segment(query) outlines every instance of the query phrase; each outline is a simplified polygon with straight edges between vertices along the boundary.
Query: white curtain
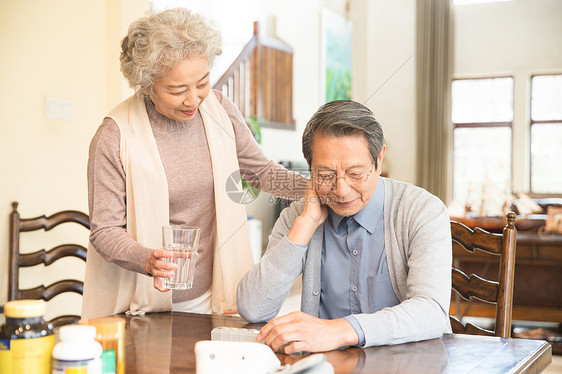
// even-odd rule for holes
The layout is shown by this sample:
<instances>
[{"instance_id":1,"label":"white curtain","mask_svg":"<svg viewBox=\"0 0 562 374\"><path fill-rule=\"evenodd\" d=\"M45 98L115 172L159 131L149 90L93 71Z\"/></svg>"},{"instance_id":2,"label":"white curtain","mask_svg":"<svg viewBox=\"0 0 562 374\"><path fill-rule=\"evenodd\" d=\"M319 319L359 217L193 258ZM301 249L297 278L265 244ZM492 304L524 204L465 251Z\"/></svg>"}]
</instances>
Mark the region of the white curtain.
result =
<instances>
[{"instance_id":1,"label":"white curtain","mask_svg":"<svg viewBox=\"0 0 562 374\"><path fill-rule=\"evenodd\" d=\"M452 199L452 129L450 111L451 101L450 97L453 53L453 23L451 9L451 0L416 0L416 49L417 63L416 67L417 135L417 184L426 189L440 198L446 204Z\"/></svg>"}]
</instances>

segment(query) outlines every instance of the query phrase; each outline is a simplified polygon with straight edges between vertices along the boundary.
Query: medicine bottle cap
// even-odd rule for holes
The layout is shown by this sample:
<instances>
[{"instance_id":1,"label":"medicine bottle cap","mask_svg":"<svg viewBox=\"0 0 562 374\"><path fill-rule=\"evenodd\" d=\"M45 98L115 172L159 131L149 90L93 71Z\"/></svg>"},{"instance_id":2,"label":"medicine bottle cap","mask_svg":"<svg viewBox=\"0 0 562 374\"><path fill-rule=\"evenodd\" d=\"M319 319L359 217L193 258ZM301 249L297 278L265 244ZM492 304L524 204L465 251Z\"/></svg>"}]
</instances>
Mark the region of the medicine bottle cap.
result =
<instances>
[{"instance_id":1,"label":"medicine bottle cap","mask_svg":"<svg viewBox=\"0 0 562 374\"><path fill-rule=\"evenodd\" d=\"M80 325L67 325L59 328L58 335L60 340L54 347L52 351L53 365L58 369L58 361L73 361L78 361L101 360L102 351L102 347L100 343L94 340L96 331L94 326ZM87 373L91 373L89 367ZM54 369L53 372L60 372ZM67 374L71 371L65 371Z\"/></svg>"},{"instance_id":2,"label":"medicine bottle cap","mask_svg":"<svg viewBox=\"0 0 562 374\"><path fill-rule=\"evenodd\" d=\"M4 308L4 312L6 317L13 318L25 318L40 317L44 315L46 310L46 302L42 300L14 300L16 301L11 301L5 304Z\"/></svg>"}]
</instances>

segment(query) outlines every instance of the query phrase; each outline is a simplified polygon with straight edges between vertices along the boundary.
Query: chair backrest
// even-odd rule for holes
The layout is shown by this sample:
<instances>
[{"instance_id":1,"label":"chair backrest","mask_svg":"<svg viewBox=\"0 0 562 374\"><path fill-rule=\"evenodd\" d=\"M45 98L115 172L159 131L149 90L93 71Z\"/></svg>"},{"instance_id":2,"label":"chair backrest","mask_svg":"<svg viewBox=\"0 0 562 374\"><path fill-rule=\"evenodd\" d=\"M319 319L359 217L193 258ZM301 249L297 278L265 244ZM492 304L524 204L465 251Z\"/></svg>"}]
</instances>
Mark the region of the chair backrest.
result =
<instances>
[{"instance_id":1,"label":"chair backrest","mask_svg":"<svg viewBox=\"0 0 562 374\"><path fill-rule=\"evenodd\" d=\"M460 270L453 267L452 272L452 288L466 300L474 298L487 302L496 304L495 322L494 331L482 328L470 323L463 323L451 315L451 325L454 333L460 333L496 336L507 338L511 337L511 326L514 278L516 246L516 230L514 225L516 214L510 211L507 215L507 225L503 230L503 234L490 233L477 227L473 229L455 221L451 221L451 233L453 245L459 245L472 254L477 249L493 255L499 255L499 274L497 282L485 279L475 274L468 276Z\"/></svg>"},{"instance_id":2,"label":"chair backrest","mask_svg":"<svg viewBox=\"0 0 562 374\"><path fill-rule=\"evenodd\" d=\"M58 212L48 217L44 215L33 218L21 218L17 210L18 202L13 202L10 217L10 240L9 281L8 300L33 299L41 299L48 301L59 294L67 292L83 293L83 282L75 279L64 279L46 286L42 285L34 288L20 289L19 267L29 267L43 264L47 266L64 257L73 256L86 261L86 248L78 244L67 244L59 245L48 250L42 249L32 253L20 253L20 233L44 229L43 230L47 231L63 223L74 222L79 224L89 230L90 224L88 215L78 211L68 210ZM54 318L50 322L55 326L77 322L81 316L73 315L65 315Z\"/></svg>"}]
</instances>

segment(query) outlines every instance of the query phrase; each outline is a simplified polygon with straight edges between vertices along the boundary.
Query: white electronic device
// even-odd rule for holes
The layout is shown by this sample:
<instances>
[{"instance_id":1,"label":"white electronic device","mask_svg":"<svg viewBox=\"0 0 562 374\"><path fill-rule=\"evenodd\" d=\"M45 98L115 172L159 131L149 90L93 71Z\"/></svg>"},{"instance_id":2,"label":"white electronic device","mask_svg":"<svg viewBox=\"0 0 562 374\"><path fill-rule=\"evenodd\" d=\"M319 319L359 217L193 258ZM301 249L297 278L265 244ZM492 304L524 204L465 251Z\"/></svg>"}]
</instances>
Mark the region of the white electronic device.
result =
<instances>
[{"instance_id":1,"label":"white electronic device","mask_svg":"<svg viewBox=\"0 0 562 374\"><path fill-rule=\"evenodd\" d=\"M282 366L278 358L268 346L251 342L217 341L200 341L195 344L196 370L196 374L222 374L226 373L241 374L333 374L334 370L332 365L326 361L326 356L323 354L315 354L304 358L298 361L293 365L286 365Z\"/></svg>"}]
</instances>

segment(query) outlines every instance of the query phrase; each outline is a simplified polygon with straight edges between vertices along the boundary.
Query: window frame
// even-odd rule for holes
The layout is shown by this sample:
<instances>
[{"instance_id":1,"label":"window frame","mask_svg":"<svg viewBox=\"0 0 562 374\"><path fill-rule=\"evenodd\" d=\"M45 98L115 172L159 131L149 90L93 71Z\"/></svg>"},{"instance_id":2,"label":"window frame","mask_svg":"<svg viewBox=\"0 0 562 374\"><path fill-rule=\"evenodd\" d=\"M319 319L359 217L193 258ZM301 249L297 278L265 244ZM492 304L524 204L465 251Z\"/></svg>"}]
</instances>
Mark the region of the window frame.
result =
<instances>
[{"instance_id":1,"label":"window frame","mask_svg":"<svg viewBox=\"0 0 562 374\"><path fill-rule=\"evenodd\" d=\"M533 115L532 111L533 105L533 97L532 93L533 85L533 78L541 76L562 76L562 72L552 72L548 73L540 73L530 74L529 79L529 87L528 85L529 93L529 120L528 135L529 141L528 145L529 153L529 168L528 172L529 184L529 193L534 195L553 196L558 196L562 194L562 190L557 192L552 192L548 193L542 192L537 192L533 190L533 175L532 171L533 167L532 156L532 126L536 124L558 124L562 127L562 119L556 120L533 120Z\"/></svg>"},{"instance_id":2,"label":"window frame","mask_svg":"<svg viewBox=\"0 0 562 374\"><path fill-rule=\"evenodd\" d=\"M454 122L452 116L452 104L453 99L451 94L451 114L452 132L451 145L453 150L455 145L454 135L456 128L482 128L505 127L509 128L511 131L510 148L511 146L510 169L510 180L513 181L514 173L514 132L513 125L515 117L515 77L512 75L492 75L488 76L479 76L471 77L451 78L451 93L452 91L453 82L464 80L485 80L503 78L510 78L512 81L512 112L511 121L483 122ZM454 198L455 195L454 187L455 185L455 179L454 158L452 164L452 185L453 189L452 194Z\"/></svg>"}]
</instances>

